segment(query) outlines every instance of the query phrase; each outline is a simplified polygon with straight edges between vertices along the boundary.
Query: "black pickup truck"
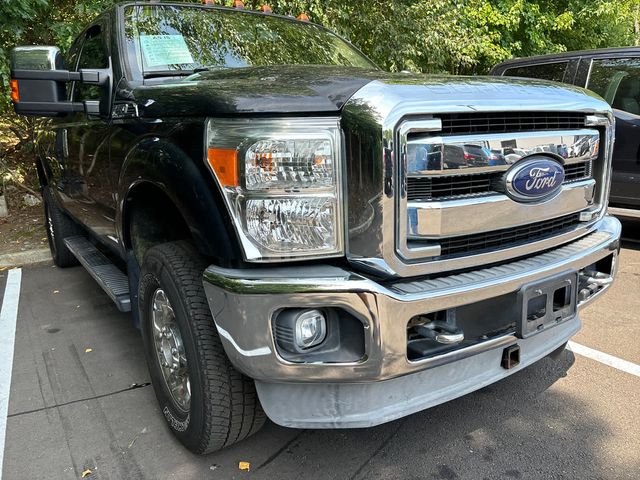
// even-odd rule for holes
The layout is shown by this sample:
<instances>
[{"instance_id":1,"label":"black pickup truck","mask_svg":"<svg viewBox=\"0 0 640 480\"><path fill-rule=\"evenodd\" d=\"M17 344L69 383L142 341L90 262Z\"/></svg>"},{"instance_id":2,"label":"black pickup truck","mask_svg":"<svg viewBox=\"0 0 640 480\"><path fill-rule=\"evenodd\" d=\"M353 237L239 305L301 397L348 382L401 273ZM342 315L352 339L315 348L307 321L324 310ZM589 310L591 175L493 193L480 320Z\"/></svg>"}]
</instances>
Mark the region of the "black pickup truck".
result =
<instances>
[{"instance_id":1,"label":"black pickup truck","mask_svg":"<svg viewBox=\"0 0 640 480\"><path fill-rule=\"evenodd\" d=\"M286 16L206 5L137 2L121 4L103 13L83 31L64 58L56 47L23 46L12 51L12 97L17 114L51 117L37 141L36 161L43 194L47 232L54 262L59 268L81 263L122 311L129 311L141 330L152 383L167 425L190 450L201 453L220 449L257 431L267 416L280 425L301 428L344 428L373 426L428 408L495 382L560 349L580 327L579 309L608 289L615 277L621 224L607 213L614 117L608 104L583 89L537 81L384 73L348 42L323 27Z\"/></svg>"},{"instance_id":2,"label":"black pickup truck","mask_svg":"<svg viewBox=\"0 0 640 480\"><path fill-rule=\"evenodd\" d=\"M601 96L612 106L616 122L616 143L613 154L613 167L609 212L619 217L629 219L640 219L640 47L623 47L569 52L533 57L513 59L495 66L491 71L494 75L536 78L567 83L587 88Z\"/></svg>"}]
</instances>

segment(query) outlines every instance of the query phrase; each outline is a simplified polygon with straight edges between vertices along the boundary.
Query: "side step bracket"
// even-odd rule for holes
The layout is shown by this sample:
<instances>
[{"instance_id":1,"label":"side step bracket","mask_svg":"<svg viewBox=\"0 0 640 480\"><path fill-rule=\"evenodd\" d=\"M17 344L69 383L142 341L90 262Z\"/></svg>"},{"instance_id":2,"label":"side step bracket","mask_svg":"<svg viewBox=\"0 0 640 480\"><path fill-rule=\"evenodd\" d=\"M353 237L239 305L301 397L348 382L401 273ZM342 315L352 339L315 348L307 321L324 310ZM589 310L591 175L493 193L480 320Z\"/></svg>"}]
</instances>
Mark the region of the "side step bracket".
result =
<instances>
[{"instance_id":1,"label":"side step bracket","mask_svg":"<svg viewBox=\"0 0 640 480\"><path fill-rule=\"evenodd\" d=\"M80 236L75 236L64 239L65 244L81 264L98 283L115 303L119 310L123 312L127 312L131 311L131 305L128 278L122 271L115 266L112 262L84 237Z\"/></svg>"}]
</instances>

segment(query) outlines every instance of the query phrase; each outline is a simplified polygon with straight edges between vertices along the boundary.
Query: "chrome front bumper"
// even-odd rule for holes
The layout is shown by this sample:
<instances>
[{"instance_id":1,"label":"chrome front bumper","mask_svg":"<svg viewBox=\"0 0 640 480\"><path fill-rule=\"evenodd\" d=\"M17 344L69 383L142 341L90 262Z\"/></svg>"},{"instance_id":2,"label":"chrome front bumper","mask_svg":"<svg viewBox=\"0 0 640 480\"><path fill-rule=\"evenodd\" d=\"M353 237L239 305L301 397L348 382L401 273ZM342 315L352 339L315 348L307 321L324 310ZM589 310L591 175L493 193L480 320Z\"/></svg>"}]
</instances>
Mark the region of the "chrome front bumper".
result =
<instances>
[{"instance_id":1,"label":"chrome front bumper","mask_svg":"<svg viewBox=\"0 0 640 480\"><path fill-rule=\"evenodd\" d=\"M421 371L514 344L518 341L515 334L508 334L462 349L418 361L408 361L406 330L407 322L416 315L471 304L520 290L522 286L570 270L577 271L608 256L617 257L621 229L620 222L612 217L604 217L589 234L576 241L535 256L492 267L434 279L413 279L383 285L356 273L332 266L311 266L234 270L211 266L204 273L204 284L209 304L226 353L234 366L248 376L262 382L349 383L363 383L385 380ZM272 331L272 316L282 308L311 308L315 307L341 307L361 320L365 326L365 356L361 361L350 363L291 363L280 357L276 349Z\"/></svg>"},{"instance_id":2,"label":"chrome front bumper","mask_svg":"<svg viewBox=\"0 0 640 480\"><path fill-rule=\"evenodd\" d=\"M416 279L383 285L355 273L331 266L296 267L245 270L232 270L211 266L205 272L204 284L210 306L225 350L234 366L256 381L256 387L262 406L271 420L283 426L302 428L351 428L372 426L399 418L464 395L506 377L547 355L569 340L581 328L579 315L527 338L519 338L513 333L418 361L409 361L407 355L407 321L416 315L475 303L518 291L524 286L570 270L578 271L610 256L611 277L587 302L599 295L607 289L614 274L621 230L620 221L606 216L590 233L578 240L538 255L506 264L436 279ZM357 363L335 364L318 363L308 364L287 362L278 355L271 328L273 315L281 308L342 307L364 323L366 356ZM501 366L502 350L517 343L521 362L514 368L506 369Z\"/></svg>"}]
</instances>

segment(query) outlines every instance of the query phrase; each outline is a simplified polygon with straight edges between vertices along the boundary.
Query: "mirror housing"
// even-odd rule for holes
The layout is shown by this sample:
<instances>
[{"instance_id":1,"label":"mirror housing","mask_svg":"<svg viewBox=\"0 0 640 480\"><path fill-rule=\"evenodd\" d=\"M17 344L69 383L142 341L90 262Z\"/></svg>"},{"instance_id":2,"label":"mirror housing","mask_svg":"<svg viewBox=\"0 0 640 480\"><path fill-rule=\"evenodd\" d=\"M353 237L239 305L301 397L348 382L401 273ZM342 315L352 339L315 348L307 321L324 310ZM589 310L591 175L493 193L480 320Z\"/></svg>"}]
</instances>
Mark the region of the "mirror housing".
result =
<instances>
[{"instance_id":1,"label":"mirror housing","mask_svg":"<svg viewBox=\"0 0 640 480\"><path fill-rule=\"evenodd\" d=\"M11 97L16 113L21 115L42 116L59 116L74 112L84 112L88 115L100 115L100 101L67 102L66 82L76 81L88 84L105 86L109 84L109 75L108 70L96 70L82 69L78 72L71 72L64 69L62 56L58 47L48 46L23 46L14 48L11 52Z\"/></svg>"},{"instance_id":2,"label":"mirror housing","mask_svg":"<svg viewBox=\"0 0 640 480\"><path fill-rule=\"evenodd\" d=\"M60 51L57 47L47 46L24 46L20 47L15 47L11 52L11 70L36 70L43 71L60 70L64 69L64 62Z\"/></svg>"}]
</instances>

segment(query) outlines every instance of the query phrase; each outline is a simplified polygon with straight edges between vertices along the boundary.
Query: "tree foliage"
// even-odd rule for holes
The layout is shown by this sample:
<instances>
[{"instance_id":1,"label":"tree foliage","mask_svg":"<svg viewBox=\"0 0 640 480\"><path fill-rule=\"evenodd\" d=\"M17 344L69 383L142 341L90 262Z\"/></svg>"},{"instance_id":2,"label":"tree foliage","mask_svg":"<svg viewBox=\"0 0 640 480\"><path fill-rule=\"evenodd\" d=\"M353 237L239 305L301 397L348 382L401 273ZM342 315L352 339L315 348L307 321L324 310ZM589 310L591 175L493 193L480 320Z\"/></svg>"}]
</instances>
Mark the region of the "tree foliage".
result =
<instances>
[{"instance_id":1,"label":"tree foliage","mask_svg":"<svg viewBox=\"0 0 640 480\"><path fill-rule=\"evenodd\" d=\"M356 0L348 2L337 0L277 0L272 3L278 11L296 13L305 10L313 20L332 28L350 39L383 68L390 70L413 70L417 71L462 74L484 74L496 63L515 56L526 56L572 50L640 44L640 33L638 27L640 4L638 0L378 0ZM250 6L257 6L259 2L253 1Z\"/></svg>"},{"instance_id":2,"label":"tree foliage","mask_svg":"<svg viewBox=\"0 0 640 480\"><path fill-rule=\"evenodd\" d=\"M257 9L263 2L270 3L275 13L297 15L301 12L307 13L313 22L322 24L349 39L383 69L391 71L406 70L429 73L484 74L495 64L511 57L612 46L640 45L640 0L300 0L245 0L246 8ZM117 0L0 0L0 178L10 171L13 181L21 185L27 176L35 186L34 163L16 161L9 170L5 160L12 159L17 151L27 155L43 119L16 116L12 111L9 99L9 51L16 45L55 45L65 51L88 22ZM263 46L265 55L278 51ZM221 4L231 5L232 0L217 0Z\"/></svg>"}]
</instances>

